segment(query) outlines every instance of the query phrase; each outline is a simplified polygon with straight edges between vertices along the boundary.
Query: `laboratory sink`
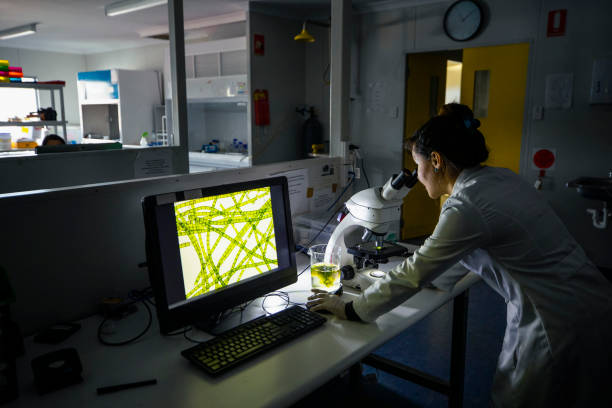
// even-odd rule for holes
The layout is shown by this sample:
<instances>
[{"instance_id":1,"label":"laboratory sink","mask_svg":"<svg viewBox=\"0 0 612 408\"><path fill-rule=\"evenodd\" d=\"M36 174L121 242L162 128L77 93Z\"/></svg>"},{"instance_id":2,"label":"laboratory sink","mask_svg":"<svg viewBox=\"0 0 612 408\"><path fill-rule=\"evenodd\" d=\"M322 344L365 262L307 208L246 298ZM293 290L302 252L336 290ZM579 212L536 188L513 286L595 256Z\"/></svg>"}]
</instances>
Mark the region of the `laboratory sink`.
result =
<instances>
[{"instance_id":1,"label":"laboratory sink","mask_svg":"<svg viewBox=\"0 0 612 408\"><path fill-rule=\"evenodd\" d=\"M578 193L584 197L590 199L603 201L612 203L612 178L582 177L581 177L566 183L566 187L575 188Z\"/></svg>"}]
</instances>

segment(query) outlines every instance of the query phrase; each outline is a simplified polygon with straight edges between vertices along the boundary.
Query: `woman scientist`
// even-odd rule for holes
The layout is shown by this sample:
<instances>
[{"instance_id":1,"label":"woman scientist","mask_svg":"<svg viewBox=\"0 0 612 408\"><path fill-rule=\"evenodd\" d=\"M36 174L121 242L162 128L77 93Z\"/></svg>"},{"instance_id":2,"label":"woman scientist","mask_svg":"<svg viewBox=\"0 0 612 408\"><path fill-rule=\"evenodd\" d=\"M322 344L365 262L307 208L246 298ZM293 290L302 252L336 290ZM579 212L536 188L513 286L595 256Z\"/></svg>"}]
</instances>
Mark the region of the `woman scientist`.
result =
<instances>
[{"instance_id":1,"label":"woman scientist","mask_svg":"<svg viewBox=\"0 0 612 408\"><path fill-rule=\"evenodd\" d=\"M453 269L433 283L448 291L468 271L474 272L504 298L507 304L507 326L492 388L492 405L500 407L612 407L609 378L612 366L612 286L594 266L554 212L536 190L519 176L507 169L479 165L489 157L483 135L478 129L479 123L466 105L448 106L445 114L433 118L423 125L410 140L412 156L418 167L418 178L433 199L449 193L433 233L413 255L363 292L355 301L345 303L339 296L317 293L308 299L312 310L329 310L339 317L369 322L402 303L447 270ZM458 262L465 272L456 274Z\"/></svg>"}]
</instances>

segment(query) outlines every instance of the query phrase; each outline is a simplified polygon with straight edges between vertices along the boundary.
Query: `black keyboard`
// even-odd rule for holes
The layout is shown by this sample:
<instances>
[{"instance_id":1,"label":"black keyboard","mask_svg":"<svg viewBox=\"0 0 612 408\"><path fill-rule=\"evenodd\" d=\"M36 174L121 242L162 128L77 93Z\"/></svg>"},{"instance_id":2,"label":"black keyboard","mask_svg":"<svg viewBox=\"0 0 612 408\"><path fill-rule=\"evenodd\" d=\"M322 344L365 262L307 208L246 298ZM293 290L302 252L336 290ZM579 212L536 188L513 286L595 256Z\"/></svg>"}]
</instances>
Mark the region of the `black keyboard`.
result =
<instances>
[{"instance_id":1,"label":"black keyboard","mask_svg":"<svg viewBox=\"0 0 612 408\"><path fill-rule=\"evenodd\" d=\"M190 361L194 363L212 376L218 376L254 357L262 354L284 343L316 328L326 322L325 318L316 313L297 306L293 306L274 314L257 318L227 331L210 340L185 350L180 353Z\"/></svg>"}]
</instances>

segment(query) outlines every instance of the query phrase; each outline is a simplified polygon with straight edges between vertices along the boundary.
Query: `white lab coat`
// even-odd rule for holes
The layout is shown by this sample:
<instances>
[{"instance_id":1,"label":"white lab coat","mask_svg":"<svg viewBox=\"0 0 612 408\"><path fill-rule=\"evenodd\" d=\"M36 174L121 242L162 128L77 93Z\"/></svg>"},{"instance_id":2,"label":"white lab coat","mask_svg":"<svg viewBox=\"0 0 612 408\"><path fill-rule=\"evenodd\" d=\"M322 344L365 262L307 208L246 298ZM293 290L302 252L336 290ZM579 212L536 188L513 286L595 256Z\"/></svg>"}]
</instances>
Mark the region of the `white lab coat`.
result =
<instances>
[{"instance_id":1,"label":"white lab coat","mask_svg":"<svg viewBox=\"0 0 612 408\"><path fill-rule=\"evenodd\" d=\"M445 271L452 270L433 282L443 289L450 289L469 270L479 275L507 301L507 326L492 389L492 404L501 407L612 407L610 372L612 368L612 286L588 259L584 252L546 202L535 189L508 169L478 166L461 172L448 199L443 206L438 223L433 233L413 255L364 292L353 304L355 312L365 321L372 321L381 314L400 304ZM462 272L457 262L465 268Z\"/></svg>"}]
</instances>

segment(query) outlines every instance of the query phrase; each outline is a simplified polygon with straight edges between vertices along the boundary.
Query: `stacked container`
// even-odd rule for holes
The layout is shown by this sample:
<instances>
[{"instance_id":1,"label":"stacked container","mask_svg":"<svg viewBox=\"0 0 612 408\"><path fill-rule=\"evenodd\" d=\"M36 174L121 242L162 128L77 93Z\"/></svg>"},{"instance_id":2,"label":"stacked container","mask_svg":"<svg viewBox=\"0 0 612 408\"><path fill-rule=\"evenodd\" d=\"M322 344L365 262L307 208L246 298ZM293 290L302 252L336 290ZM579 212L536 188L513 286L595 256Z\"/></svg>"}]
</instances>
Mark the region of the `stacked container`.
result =
<instances>
[{"instance_id":1,"label":"stacked container","mask_svg":"<svg viewBox=\"0 0 612 408\"><path fill-rule=\"evenodd\" d=\"M8 76L9 68L9 61L7 60L0 60L0 82L10 82L10 77Z\"/></svg>"},{"instance_id":2,"label":"stacked container","mask_svg":"<svg viewBox=\"0 0 612 408\"><path fill-rule=\"evenodd\" d=\"M22 82L23 74L22 67L13 67L9 66L9 60L0 60L0 82Z\"/></svg>"}]
</instances>

